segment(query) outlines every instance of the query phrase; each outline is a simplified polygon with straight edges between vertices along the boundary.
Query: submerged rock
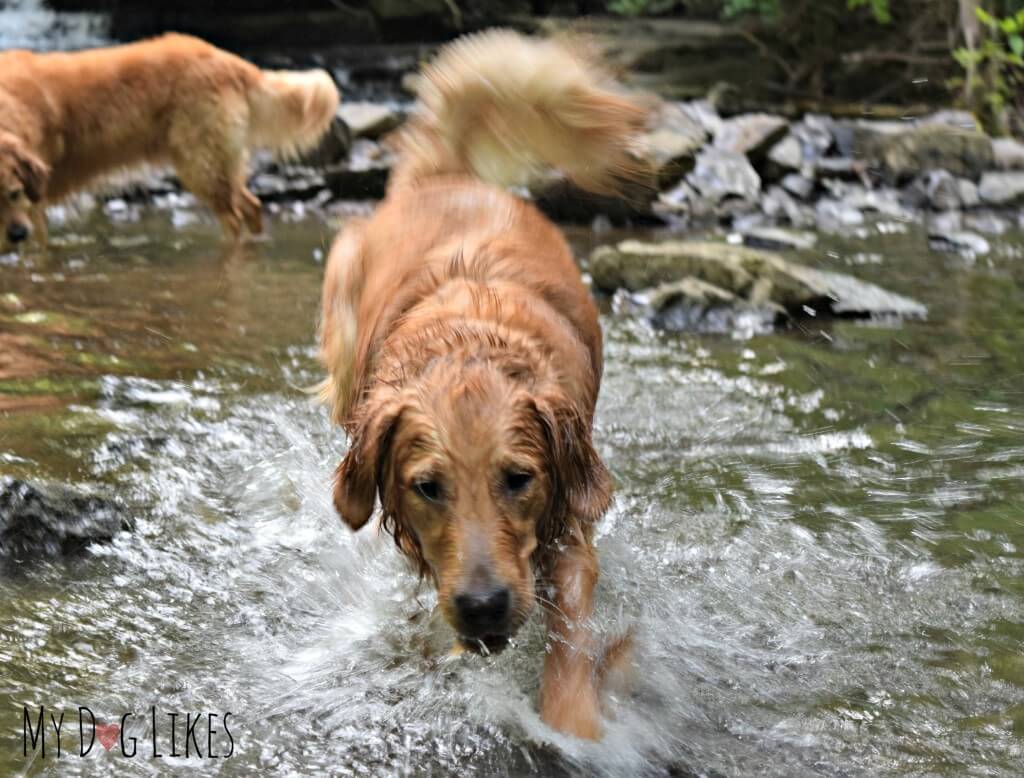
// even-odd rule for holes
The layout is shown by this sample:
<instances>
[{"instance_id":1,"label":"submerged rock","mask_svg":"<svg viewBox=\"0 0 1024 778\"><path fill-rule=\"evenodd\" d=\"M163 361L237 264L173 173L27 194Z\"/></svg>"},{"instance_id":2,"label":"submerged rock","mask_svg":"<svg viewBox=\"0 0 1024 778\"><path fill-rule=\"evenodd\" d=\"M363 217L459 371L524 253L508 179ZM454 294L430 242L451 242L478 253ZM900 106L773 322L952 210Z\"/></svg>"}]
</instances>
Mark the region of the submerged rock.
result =
<instances>
[{"instance_id":1,"label":"submerged rock","mask_svg":"<svg viewBox=\"0 0 1024 778\"><path fill-rule=\"evenodd\" d=\"M590 270L594 285L606 292L624 288L630 291L664 289L680 294L697 290L705 300L712 294L718 302L733 300L754 308L773 307L799 316L826 313L847 316L875 316L892 315L918 317L925 315L926 309L920 303L843 274L806 267L766 251L714 242L667 241L653 244L632 240L596 249L591 255Z\"/></svg>"},{"instance_id":2,"label":"submerged rock","mask_svg":"<svg viewBox=\"0 0 1024 778\"><path fill-rule=\"evenodd\" d=\"M118 532L130 529L132 525L120 506L108 499L76 491L63 486L26 482L10 477L0 477L0 557L19 559L35 556L61 556L79 552L91 543L110 541Z\"/></svg>"}]
</instances>

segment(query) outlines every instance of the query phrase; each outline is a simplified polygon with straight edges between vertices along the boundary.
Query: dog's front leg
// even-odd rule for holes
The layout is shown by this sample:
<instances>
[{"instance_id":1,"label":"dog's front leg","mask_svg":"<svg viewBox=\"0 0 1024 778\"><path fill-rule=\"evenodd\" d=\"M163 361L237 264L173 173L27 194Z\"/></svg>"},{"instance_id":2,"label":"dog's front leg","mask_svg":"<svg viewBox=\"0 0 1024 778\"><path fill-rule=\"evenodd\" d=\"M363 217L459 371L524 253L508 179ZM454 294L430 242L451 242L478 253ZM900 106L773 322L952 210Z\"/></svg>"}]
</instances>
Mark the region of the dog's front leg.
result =
<instances>
[{"instance_id":1,"label":"dog's front leg","mask_svg":"<svg viewBox=\"0 0 1024 778\"><path fill-rule=\"evenodd\" d=\"M547 615L548 645L542 679L540 709L543 720L557 730L583 738L595 740L601 737L601 721L598 690L596 645L587 622L592 614L592 598L598 575L598 565L593 546L577 526L551 564L549 575L553 588L553 601Z\"/></svg>"}]
</instances>

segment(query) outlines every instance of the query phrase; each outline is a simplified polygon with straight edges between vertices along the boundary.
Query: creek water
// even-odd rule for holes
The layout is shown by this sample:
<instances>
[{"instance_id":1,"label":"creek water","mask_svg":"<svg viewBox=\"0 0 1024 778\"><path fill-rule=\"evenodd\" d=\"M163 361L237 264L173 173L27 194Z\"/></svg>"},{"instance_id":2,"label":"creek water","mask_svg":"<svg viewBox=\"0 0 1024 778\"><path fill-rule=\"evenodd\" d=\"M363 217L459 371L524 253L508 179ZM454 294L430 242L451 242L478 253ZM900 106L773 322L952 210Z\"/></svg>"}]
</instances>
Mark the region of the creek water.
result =
<instances>
[{"instance_id":1,"label":"creek water","mask_svg":"<svg viewBox=\"0 0 1024 778\"><path fill-rule=\"evenodd\" d=\"M929 318L912 322L814 321L754 337L662 333L605 309L606 369L594 435L618 491L597 535L601 566L597 628L635 632L633 687L610 698L606 738L593 745L559 737L540 722L535 703L544 636L536 619L503 654L485 658L448 656L443 629L429 618L433 595L408 572L387 537L344 529L330 507L329 483L346 442L302 389L318 381L314 336L323 255L339 223L288 210L272 220L270 238L232 256L219 251L216 226L188 209L128 209L113 220L98 214L56 228L50 253L0 257L0 472L21 477L90 486L120 499L136 527L74 560L29 560L0 571L0 774L158 774L177 766L225 774L400 774L815 775L1019 775L1024 757L1024 294L1024 237L1005 234L985 259L932 253L914 225L875 225L859 235L825 236L804 261L863 277L928 304ZM51 730L46 755L22 756L25 705L66 713L60 760ZM121 723L136 742L79 756L77 706L87 706L98 723ZM580 256L621 234L569 230ZM185 714L203 721L184 757ZM180 715L173 758L169 715Z\"/></svg>"}]
</instances>

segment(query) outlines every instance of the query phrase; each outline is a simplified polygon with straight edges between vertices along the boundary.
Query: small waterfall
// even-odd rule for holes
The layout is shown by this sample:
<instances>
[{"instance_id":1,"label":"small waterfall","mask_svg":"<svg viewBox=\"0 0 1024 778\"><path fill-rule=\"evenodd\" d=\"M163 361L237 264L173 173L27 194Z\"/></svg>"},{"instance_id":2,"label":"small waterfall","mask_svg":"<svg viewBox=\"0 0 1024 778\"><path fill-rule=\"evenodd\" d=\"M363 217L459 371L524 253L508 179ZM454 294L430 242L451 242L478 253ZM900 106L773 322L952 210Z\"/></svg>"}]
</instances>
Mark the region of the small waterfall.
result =
<instances>
[{"instance_id":1,"label":"small waterfall","mask_svg":"<svg viewBox=\"0 0 1024 778\"><path fill-rule=\"evenodd\" d=\"M109 43L109 19L106 14L82 12L54 12L41 0L0 0L0 50L15 48L24 48L41 51L82 49Z\"/></svg>"}]
</instances>

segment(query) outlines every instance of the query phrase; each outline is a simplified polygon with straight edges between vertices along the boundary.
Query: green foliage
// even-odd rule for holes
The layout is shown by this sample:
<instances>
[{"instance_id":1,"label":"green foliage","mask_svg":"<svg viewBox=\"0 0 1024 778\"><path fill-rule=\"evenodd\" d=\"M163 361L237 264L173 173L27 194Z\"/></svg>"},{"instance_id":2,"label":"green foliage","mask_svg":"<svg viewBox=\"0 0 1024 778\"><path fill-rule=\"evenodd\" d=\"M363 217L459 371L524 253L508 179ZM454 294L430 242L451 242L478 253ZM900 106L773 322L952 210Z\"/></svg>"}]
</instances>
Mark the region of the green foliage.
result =
<instances>
[{"instance_id":1,"label":"green foliage","mask_svg":"<svg viewBox=\"0 0 1024 778\"><path fill-rule=\"evenodd\" d=\"M876 22L880 24L887 24L891 22L892 18L890 6L890 0L848 0L848 8L855 10L862 7L869 8Z\"/></svg>"},{"instance_id":2,"label":"green foliage","mask_svg":"<svg viewBox=\"0 0 1024 778\"><path fill-rule=\"evenodd\" d=\"M965 47L958 48L954 53L957 62L964 68L966 76L957 83L965 84L967 93L989 128L999 132L1008 132L1007 109L1013 106L1015 100L1019 100L1024 88L1024 8L1010 15L1000 17L979 8L975 11L985 30L985 34L979 46L973 50Z\"/></svg>"},{"instance_id":3,"label":"green foliage","mask_svg":"<svg viewBox=\"0 0 1024 778\"><path fill-rule=\"evenodd\" d=\"M744 15L756 15L768 20L774 20L778 18L781 12L779 0L724 0L723 9L723 15L728 18Z\"/></svg>"},{"instance_id":4,"label":"green foliage","mask_svg":"<svg viewBox=\"0 0 1024 778\"><path fill-rule=\"evenodd\" d=\"M609 12L623 16L654 16L667 13L681 4L680 0L609 0L607 7Z\"/></svg>"}]
</instances>

